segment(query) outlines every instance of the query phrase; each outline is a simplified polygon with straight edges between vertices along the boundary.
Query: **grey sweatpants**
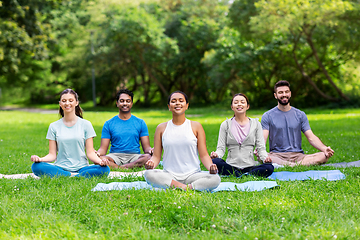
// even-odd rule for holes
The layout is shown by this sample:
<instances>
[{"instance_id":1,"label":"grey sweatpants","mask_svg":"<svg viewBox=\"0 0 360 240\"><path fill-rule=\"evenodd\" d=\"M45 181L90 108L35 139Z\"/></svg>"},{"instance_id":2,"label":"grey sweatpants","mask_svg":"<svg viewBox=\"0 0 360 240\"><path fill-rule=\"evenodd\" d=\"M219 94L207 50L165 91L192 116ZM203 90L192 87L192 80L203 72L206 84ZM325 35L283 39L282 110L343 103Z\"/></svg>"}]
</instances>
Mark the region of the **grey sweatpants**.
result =
<instances>
[{"instance_id":1,"label":"grey sweatpants","mask_svg":"<svg viewBox=\"0 0 360 240\"><path fill-rule=\"evenodd\" d=\"M161 188L169 188L172 180L174 180L184 184L191 184L193 189L201 191L205 190L210 191L216 188L220 184L221 180L218 174L211 174L208 172L203 171L194 173L190 175L184 180L179 180L174 177L171 173L158 169L154 169L145 171L144 175L146 182L154 187Z\"/></svg>"}]
</instances>

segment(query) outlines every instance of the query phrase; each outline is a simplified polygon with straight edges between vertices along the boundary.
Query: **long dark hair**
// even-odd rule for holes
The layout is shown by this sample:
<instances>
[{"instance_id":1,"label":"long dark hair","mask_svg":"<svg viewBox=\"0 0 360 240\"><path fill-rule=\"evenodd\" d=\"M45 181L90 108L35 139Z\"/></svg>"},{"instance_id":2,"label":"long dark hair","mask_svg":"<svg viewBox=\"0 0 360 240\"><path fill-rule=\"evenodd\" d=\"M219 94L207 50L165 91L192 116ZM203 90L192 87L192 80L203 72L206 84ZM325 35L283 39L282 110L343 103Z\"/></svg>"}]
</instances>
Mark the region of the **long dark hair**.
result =
<instances>
[{"instance_id":1,"label":"long dark hair","mask_svg":"<svg viewBox=\"0 0 360 240\"><path fill-rule=\"evenodd\" d=\"M250 107L249 99L248 98L245 94L241 93L236 93L233 97L231 101L231 106L233 103L233 101L236 96L243 96L246 100L248 106ZM235 117L235 114L234 115Z\"/></svg>"},{"instance_id":2,"label":"long dark hair","mask_svg":"<svg viewBox=\"0 0 360 240\"><path fill-rule=\"evenodd\" d=\"M62 91L60 95L60 100L61 98L61 96L65 94L73 94L77 102L79 101L78 99L78 95L74 90L70 89L66 89ZM83 113L81 108L79 104L75 107L75 112L76 116L81 117L79 118L83 118ZM61 115L61 117L64 117L64 112L62 108L61 107L60 105L59 110L59 115Z\"/></svg>"}]
</instances>

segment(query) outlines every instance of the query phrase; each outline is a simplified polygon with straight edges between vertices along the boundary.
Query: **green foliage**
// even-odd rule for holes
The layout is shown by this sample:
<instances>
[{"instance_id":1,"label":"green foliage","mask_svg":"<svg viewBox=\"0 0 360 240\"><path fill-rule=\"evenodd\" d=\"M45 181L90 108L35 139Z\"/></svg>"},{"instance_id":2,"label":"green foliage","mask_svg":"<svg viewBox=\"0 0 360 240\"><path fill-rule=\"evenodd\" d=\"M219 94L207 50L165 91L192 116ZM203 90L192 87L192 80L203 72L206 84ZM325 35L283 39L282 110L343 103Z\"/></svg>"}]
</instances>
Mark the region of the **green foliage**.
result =
<instances>
[{"instance_id":1,"label":"green foliage","mask_svg":"<svg viewBox=\"0 0 360 240\"><path fill-rule=\"evenodd\" d=\"M144 181L143 178L108 179L104 178L82 179L75 178L9 179L0 178L0 239L52 239L56 238L73 239L166 239L170 238L179 239L333 239L356 239L360 234L358 221L360 196L359 192L360 176L360 168L340 169L346 176L346 180L334 181L315 180L299 181L278 181L279 188L258 192L227 192L209 193L174 190L163 191L133 190L98 192L91 191L99 182L108 183L118 181ZM48 142L45 138L49 124L58 119L58 114L33 113L14 111L1 111L0 126L1 174L29 173L31 164L30 154L46 155L48 150ZM335 154L329 162L357 161L360 157L359 149L359 109L308 109L307 111L312 131L335 150ZM225 107L220 108L188 109L187 118L201 122L206 132L208 152L215 150L220 123L232 115L232 111ZM133 114L144 119L149 127L150 139L153 145L153 135L157 125L171 118L169 111L137 110ZM84 117L91 121L98 135L94 140L96 149L100 144L100 135L103 122L116 115L115 111L95 112L84 111ZM329 170L334 168L328 167L314 166L281 169L277 171ZM229 177L221 180L241 183L260 180L252 177L238 178ZM304 140L303 149L309 153L317 151ZM249 111L249 117L261 117L262 111Z\"/></svg>"},{"instance_id":2,"label":"green foliage","mask_svg":"<svg viewBox=\"0 0 360 240\"><path fill-rule=\"evenodd\" d=\"M232 94L241 91L250 97L253 107L268 108L272 97L272 87L277 80L286 79L292 83L293 102L300 106L317 106L335 103L340 106L344 103L351 104L358 101L360 85L358 78L360 39L360 3L355 0L317 1L301 0L297 1L229 0L161 0L84 1L80 0L18 1L12 0L0 2L0 89L7 89L1 100L10 103L21 102L7 97L23 87L22 103L50 103L56 101L56 95L65 88L75 88L84 103L92 99L92 72L95 76L97 104L110 107L117 90L126 86L138 95L136 105L145 107L160 105L172 91L179 89L187 93L194 104L199 105L223 102Z\"/></svg>"},{"instance_id":3,"label":"green foliage","mask_svg":"<svg viewBox=\"0 0 360 240\"><path fill-rule=\"evenodd\" d=\"M268 89L263 93L270 91L274 83L282 78L290 80L294 94L296 103L300 105L310 104L324 104L329 101L337 101L341 98L346 100L350 100L343 92L343 86L347 84L353 86L358 84L354 78L351 82L344 82L343 75L340 71L339 67L354 59L358 59L359 44L357 43L359 28L348 22L351 18L357 23L359 11L359 4L349 1L251 1L235 1L230 11L231 26L239 30L244 40L249 40L254 44L251 52L252 60L249 65L253 63L260 68L252 74L250 70L240 76L247 82L251 82L251 77L257 86ZM247 87L254 94L255 89Z\"/></svg>"}]
</instances>

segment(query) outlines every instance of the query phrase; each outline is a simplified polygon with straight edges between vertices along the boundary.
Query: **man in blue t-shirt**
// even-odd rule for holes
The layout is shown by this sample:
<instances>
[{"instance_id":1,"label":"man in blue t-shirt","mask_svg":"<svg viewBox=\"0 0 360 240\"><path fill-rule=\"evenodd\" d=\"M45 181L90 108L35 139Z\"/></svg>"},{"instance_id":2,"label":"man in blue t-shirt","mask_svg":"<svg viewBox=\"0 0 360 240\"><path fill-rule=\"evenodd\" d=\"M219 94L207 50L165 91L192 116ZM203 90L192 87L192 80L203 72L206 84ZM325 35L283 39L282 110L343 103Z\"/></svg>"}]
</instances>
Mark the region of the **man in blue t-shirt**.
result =
<instances>
[{"instance_id":1,"label":"man in blue t-shirt","mask_svg":"<svg viewBox=\"0 0 360 240\"><path fill-rule=\"evenodd\" d=\"M120 113L107 121L105 123L102 130L101 145L97 153L102 158L108 159L110 163L108 167L115 168L130 168L143 166L151 157L153 150L150 145L148 129L143 119L138 118L131 114L131 110L133 103L133 93L127 89L123 89L118 92L116 97L117 101L116 103ZM140 141L145 154L140 154L140 142ZM106 155L110 142L111 144L110 153Z\"/></svg>"},{"instance_id":2,"label":"man in blue t-shirt","mask_svg":"<svg viewBox=\"0 0 360 240\"><path fill-rule=\"evenodd\" d=\"M272 109L264 113L261 120L261 124L263 129L263 135L266 143L268 136L270 151L269 156L272 160L272 162L282 165L294 166L299 165L316 165L326 163L329 157L333 156L334 152L330 147L325 146L317 136L311 130L306 114L300 110L290 106L291 91L289 82L283 80L276 82L274 89L274 96L278 101L278 105ZM301 132L303 132L310 144L321 152L310 154L304 154L301 144L302 140Z\"/></svg>"}]
</instances>

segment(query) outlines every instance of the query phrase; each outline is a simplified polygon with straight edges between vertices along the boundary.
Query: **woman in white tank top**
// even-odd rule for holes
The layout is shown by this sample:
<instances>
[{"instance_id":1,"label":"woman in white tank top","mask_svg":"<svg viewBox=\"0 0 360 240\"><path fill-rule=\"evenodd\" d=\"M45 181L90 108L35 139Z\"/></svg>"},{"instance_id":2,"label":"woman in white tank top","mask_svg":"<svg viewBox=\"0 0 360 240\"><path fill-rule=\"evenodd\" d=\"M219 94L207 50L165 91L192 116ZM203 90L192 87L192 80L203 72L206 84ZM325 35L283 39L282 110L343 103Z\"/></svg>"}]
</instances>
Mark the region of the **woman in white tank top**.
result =
<instances>
[{"instance_id":1,"label":"woman in white tank top","mask_svg":"<svg viewBox=\"0 0 360 240\"><path fill-rule=\"evenodd\" d=\"M172 114L172 120L159 124L156 130L154 140L154 150L152 158L146 162L145 167L147 170L144 175L147 182L155 187L164 188L175 187L173 188L204 190L209 191L216 188L220 183L220 178L217 173L217 167L212 161L207 151L205 133L200 123L188 120L185 116L185 112L189 107L188 99L185 93L178 91L171 93L168 99L168 107ZM164 170L154 169L159 163L161 159L162 150L164 150L163 161ZM199 157L205 167L210 172L201 172L200 165Z\"/></svg>"}]
</instances>

